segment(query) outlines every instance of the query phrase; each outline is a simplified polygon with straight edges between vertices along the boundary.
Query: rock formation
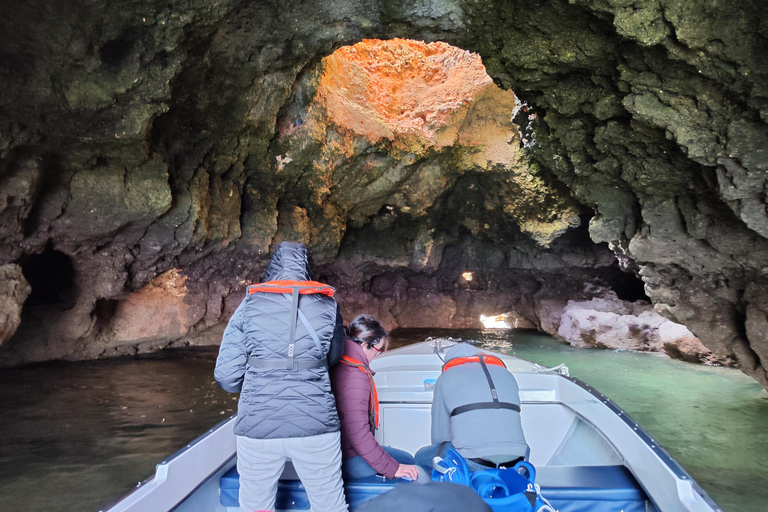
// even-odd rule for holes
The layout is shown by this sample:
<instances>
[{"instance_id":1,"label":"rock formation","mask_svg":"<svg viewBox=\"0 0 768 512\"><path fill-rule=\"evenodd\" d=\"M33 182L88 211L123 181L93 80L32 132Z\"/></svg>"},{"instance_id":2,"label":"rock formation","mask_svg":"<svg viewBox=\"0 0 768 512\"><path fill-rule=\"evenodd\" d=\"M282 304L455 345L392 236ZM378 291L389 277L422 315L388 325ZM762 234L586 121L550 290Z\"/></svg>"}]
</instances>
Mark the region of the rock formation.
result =
<instances>
[{"instance_id":1,"label":"rock formation","mask_svg":"<svg viewBox=\"0 0 768 512\"><path fill-rule=\"evenodd\" d=\"M718 356L735 357L743 371L768 388L768 214L765 207L768 164L768 16L761 1L652 0L634 5L621 0L403 1L254 2L249 0L187 0L183 4L142 0L130 3L32 0L0 8L0 265L19 264L31 288L16 334L0 346L2 365L52 358L94 357L214 340L250 281L259 280L273 243L288 238L309 243L320 277L339 287L346 314L372 307L392 325L476 326L479 314L508 313L541 329L568 300L591 301L597 289L614 289L623 300L650 299L658 313L685 326ZM417 67L364 64L375 50L423 63ZM167 312L147 331L129 321L146 311ZM478 54L495 86L468 65L477 58ZM417 41L398 46L360 41L396 39ZM453 53L438 53L436 41L460 48Z\"/></svg>"},{"instance_id":2,"label":"rock formation","mask_svg":"<svg viewBox=\"0 0 768 512\"><path fill-rule=\"evenodd\" d=\"M0 267L0 340L4 340L10 338L16 331L21 321L21 313L23 305L31 291L31 287L24 277L19 266L14 264L7 264Z\"/></svg>"},{"instance_id":3,"label":"rock formation","mask_svg":"<svg viewBox=\"0 0 768 512\"><path fill-rule=\"evenodd\" d=\"M609 291L601 296L593 298L588 301L568 301L558 322L559 326L556 335L573 346L582 347L595 347L604 349L664 352L672 357L692 362L733 366L735 361L729 357L715 356L703 346L700 340L682 325L669 321L654 311L653 307L645 301L621 301L614 293Z\"/></svg>"}]
</instances>

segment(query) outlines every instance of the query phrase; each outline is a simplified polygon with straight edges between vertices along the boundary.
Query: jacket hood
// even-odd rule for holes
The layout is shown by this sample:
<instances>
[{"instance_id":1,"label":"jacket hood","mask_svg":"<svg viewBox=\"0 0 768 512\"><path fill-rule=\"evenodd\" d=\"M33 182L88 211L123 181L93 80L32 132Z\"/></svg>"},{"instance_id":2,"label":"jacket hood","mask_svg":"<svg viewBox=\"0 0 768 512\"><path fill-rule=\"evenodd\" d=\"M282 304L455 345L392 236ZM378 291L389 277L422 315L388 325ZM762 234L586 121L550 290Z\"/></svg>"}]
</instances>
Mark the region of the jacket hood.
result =
<instances>
[{"instance_id":1,"label":"jacket hood","mask_svg":"<svg viewBox=\"0 0 768 512\"><path fill-rule=\"evenodd\" d=\"M282 242L275 251L271 259L263 278L263 282L278 280L287 280L306 281L314 279L308 249L303 243L295 242Z\"/></svg>"},{"instance_id":2,"label":"jacket hood","mask_svg":"<svg viewBox=\"0 0 768 512\"><path fill-rule=\"evenodd\" d=\"M445 361L446 362L456 358L467 357L471 356L476 355L482 352L478 348L467 343L458 343L452 347L446 352Z\"/></svg>"}]
</instances>

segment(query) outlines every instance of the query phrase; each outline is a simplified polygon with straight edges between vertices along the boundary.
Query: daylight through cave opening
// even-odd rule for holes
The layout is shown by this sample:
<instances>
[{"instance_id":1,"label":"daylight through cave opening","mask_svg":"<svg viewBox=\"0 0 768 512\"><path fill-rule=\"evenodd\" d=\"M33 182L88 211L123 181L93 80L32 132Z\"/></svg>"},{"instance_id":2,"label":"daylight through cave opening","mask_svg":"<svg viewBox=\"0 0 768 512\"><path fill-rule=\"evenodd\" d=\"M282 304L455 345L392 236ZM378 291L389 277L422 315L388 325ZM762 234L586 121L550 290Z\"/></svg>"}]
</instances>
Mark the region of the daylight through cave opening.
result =
<instances>
[{"instance_id":1,"label":"daylight through cave opening","mask_svg":"<svg viewBox=\"0 0 768 512\"><path fill-rule=\"evenodd\" d=\"M346 187L358 193L351 198L350 225L354 228L364 225L379 211L372 205L388 193L391 200L386 203L397 213L405 212L414 221L432 215L431 228L449 232L457 240L463 230L474 236L494 237L489 233L500 230L512 236L527 238L536 246L546 247L568 230L580 224L584 207L570 200L563 185L525 154L532 141L522 136L520 127L512 121L522 106L513 91L500 89L487 74L480 56L447 44L397 39L389 40L364 40L354 45L343 47L324 59L313 99L305 115L283 116L277 130L288 142L275 157L279 170L295 160L291 155L305 151L306 142L290 143L291 136L301 133L326 133L324 155L312 164L332 176L333 184L343 197Z\"/></svg>"},{"instance_id":2,"label":"daylight through cave opening","mask_svg":"<svg viewBox=\"0 0 768 512\"><path fill-rule=\"evenodd\" d=\"M560 285L560 296L579 297L586 282L616 290L618 296L640 298L641 282L634 273L621 272L607 246L596 249L585 227L593 212L572 200L565 186L530 157L532 111L516 116L522 106L513 91L500 89L487 74L480 56L447 44L397 39L369 40L341 48L323 60L310 106L300 115L300 108L285 108L278 124L279 140L275 157L279 170L288 172L308 145L302 134L314 134L315 143L323 144L312 166L332 179L328 194L319 198L322 202L339 194L349 209L348 221L340 236L340 259L328 271L329 276L350 273L338 268L346 259L367 261L362 290L374 296L365 300L389 319L389 325L408 327L447 325L458 327L483 327L491 317L499 326L542 328L528 296L543 287L547 295ZM408 316L408 302L435 301L429 315ZM396 260L403 252L412 254L407 268L373 263ZM514 122L524 119L524 131ZM385 312L382 303L396 305ZM575 251L585 253L575 256L563 254Z\"/></svg>"}]
</instances>

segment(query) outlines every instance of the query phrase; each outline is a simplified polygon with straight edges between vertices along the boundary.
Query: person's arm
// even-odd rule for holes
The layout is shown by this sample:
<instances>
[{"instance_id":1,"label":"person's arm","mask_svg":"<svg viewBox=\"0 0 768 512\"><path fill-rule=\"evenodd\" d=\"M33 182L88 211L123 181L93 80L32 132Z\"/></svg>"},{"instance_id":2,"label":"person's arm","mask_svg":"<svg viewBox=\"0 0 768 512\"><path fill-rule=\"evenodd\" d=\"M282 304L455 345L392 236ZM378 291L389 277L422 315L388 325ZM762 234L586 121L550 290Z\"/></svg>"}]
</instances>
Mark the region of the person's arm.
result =
<instances>
[{"instance_id":1,"label":"person's arm","mask_svg":"<svg viewBox=\"0 0 768 512\"><path fill-rule=\"evenodd\" d=\"M344 328L343 321L338 304L337 303L336 314L336 323L332 339L331 338L330 349L327 358L329 367L335 366L340 360L343 354L345 333Z\"/></svg>"},{"instance_id":2,"label":"person's arm","mask_svg":"<svg viewBox=\"0 0 768 512\"><path fill-rule=\"evenodd\" d=\"M225 391L236 393L241 391L245 373L248 355L245 344L245 338L242 325L244 305L247 299L244 299L231 318L224 333L216 363L214 374L216 380Z\"/></svg>"},{"instance_id":3,"label":"person's arm","mask_svg":"<svg viewBox=\"0 0 768 512\"><path fill-rule=\"evenodd\" d=\"M431 440L432 444L443 442L452 442L451 435L450 414L445 403L443 386L439 377L438 378L434 390L431 412Z\"/></svg>"},{"instance_id":4,"label":"person's arm","mask_svg":"<svg viewBox=\"0 0 768 512\"><path fill-rule=\"evenodd\" d=\"M400 464L379 445L371 431L369 419L370 382L365 374L356 368L346 368L340 367L339 371L344 371L343 377L336 388L337 398L337 408L347 437L355 451L359 455L375 470L379 473L390 479L394 478Z\"/></svg>"}]
</instances>

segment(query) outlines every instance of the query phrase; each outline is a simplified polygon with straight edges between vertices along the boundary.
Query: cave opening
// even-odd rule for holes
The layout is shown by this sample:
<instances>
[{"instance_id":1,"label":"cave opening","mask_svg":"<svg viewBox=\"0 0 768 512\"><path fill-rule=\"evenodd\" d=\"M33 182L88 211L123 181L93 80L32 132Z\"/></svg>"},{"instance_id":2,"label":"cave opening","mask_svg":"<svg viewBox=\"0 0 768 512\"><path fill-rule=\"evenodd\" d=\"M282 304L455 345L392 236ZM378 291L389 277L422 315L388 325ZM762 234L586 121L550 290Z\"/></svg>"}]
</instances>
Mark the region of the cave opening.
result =
<instances>
[{"instance_id":1,"label":"cave opening","mask_svg":"<svg viewBox=\"0 0 768 512\"><path fill-rule=\"evenodd\" d=\"M53 248L49 243L42 252L24 256L17 261L25 278L31 286L31 292L24 305L25 309L38 306L59 305L67 309L74 306L76 289L75 280L75 270L71 258L67 255Z\"/></svg>"},{"instance_id":2,"label":"cave opening","mask_svg":"<svg viewBox=\"0 0 768 512\"><path fill-rule=\"evenodd\" d=\"M395 39L369 40L340 48L324 59L311 107L303 111L295 102L283 108L277 129L282 143L275 157L280 166L292 165L290 141L318 127L335 135L325 154L337 153L338 157L314 161L334 176L335 190L343 196L349 188L350 215L340 240L338 257L353 259L356 252L364 254L365 266L363 283L346 283L376 297L393 299L389 287L409 289L410 301L420 294L437 293L457 303L470 295L508 296L507 302L522 301L541 287L563 298L586 288L612 290L621 301L649 300L635 269L622 269L606 245L591 241L588 225L595 211L573 199L567 186L553 172L531 157L539 114L518 99L513 91L500 89L488 75L480 56L447 44ZM508 325L503 305L487 309L464 309L457 313L473 320ZM406 267L387 265L388 261L409 261Z\"/></svg>"},{"instance_id":3,"label":"cave opening","mask_svg":"<svg viewBox=\"0 0 768 512\"><path fill-rule=\"evenodd\" d=\"M620 300L631 302L642 301L650 303L651 301L646 293L643 280L632 271L620 269L618 265L613 267L609 267L606 272L608 275L602 276L606 282L610 283L612 289Z\"/></svg>"},{"instance_id":4,"label":"cave opening","mask_svg":"<svg viewBox=\"0 0 768 512\"><path fill-rule=\"evenodd\" d=\"M108 41L103 44L99 51L101 61L106 65L113 68L117 68L127 60L133 52L139 38L136 30L130 30L114 39Z\"/></svg>"}]
</instances>

